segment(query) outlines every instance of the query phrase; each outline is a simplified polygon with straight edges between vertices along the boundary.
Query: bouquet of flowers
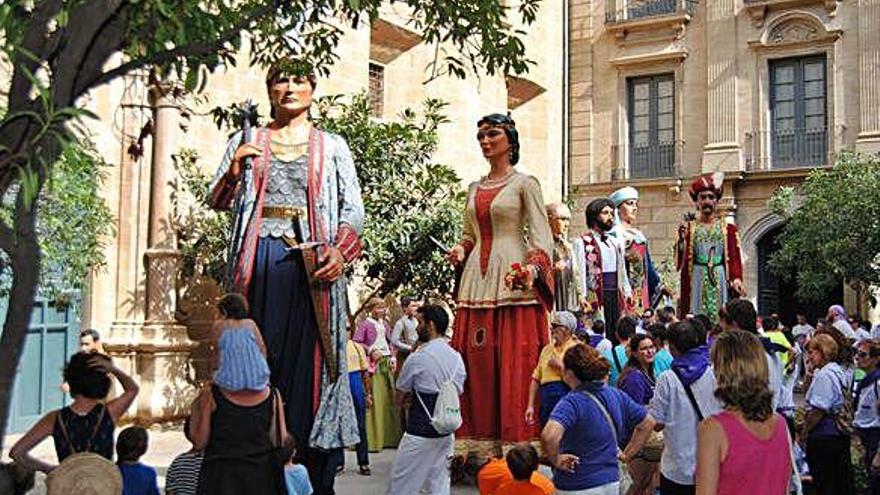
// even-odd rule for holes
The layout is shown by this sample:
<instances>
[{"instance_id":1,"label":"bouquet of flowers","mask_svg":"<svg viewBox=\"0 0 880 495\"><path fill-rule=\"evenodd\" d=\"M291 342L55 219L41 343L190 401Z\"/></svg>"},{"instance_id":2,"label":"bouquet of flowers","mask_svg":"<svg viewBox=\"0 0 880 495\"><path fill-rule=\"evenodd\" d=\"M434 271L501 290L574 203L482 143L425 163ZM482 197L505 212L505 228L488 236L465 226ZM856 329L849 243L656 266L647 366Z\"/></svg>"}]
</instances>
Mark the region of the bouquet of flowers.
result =
<instances>
[{"instance_id":1,"label":"bouquet of flowers","mask_svg":"<svg viewBox=\"0 0 880 495\"><path fill-rule=\"evenodd\" d=\"M520 263L513 263L505 276L505 282L507 286L514 290L526 290L529 288L528 284L531 274L528 266L524 266Z\"/></svg>"}]
</instances>

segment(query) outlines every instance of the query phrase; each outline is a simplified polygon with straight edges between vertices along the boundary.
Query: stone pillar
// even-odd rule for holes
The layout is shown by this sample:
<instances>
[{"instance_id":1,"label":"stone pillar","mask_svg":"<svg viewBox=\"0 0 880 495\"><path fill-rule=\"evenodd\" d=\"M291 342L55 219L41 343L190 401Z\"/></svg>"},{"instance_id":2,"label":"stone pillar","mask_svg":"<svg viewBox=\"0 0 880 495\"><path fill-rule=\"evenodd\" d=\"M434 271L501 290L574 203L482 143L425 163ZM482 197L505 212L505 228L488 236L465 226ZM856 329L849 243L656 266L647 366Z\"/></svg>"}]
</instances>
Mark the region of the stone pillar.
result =
<instances>
[{"instance_id":1,"label":"stone pillar","mask_svg":"<svg viewBox=\"0 0 880 495\"><path fill-rule=\"evenodd\" d=\"M859 97L860 107L859 111L860 125L856 143L856 150L861 152L874 153L880 152L880 0L860 0L858 16L859 64Z\"/></svg>"},{"instance_id":2,"label":"stone pillar","mask_svg":"<svg viewBox=\"0 0 880 495\"><path fill-rule=\"evenodd\" d=\"M170 184L174 178L172 154L177 151L176 137L179 133L179 110L170 96L173 86L155 82L150 89L150 101L153 112L153 142L149 197L148 248L144 254L144 263L146 274L146 319L134 341L136 372L142 388L138 401L138 419L147 422L177 418L185 415L194 391L188 380L190 375L189 352L194 346L188 338L186 327L177 323L175 317L177 296L176 292L179 258L172 219L172 207L170 199Z\"/></svg>"},{"instance_id":3,"label":"stone pillar","mask_svg":"<svg viewBox=\"0 0 880 495\"><path fill-rule=\"evenodd\" d=\"M736 171L741 170L740 146L736 103L737 42L736 44L737 28L735 5L737 0L714 0L701 3L701 7L706 9L707 23L707 70L707 133L708 139L704 149L702 166L703 172L718 171ZM725 40L725 42L714 42L710 40Z\"/></svg>"}]
</instances>

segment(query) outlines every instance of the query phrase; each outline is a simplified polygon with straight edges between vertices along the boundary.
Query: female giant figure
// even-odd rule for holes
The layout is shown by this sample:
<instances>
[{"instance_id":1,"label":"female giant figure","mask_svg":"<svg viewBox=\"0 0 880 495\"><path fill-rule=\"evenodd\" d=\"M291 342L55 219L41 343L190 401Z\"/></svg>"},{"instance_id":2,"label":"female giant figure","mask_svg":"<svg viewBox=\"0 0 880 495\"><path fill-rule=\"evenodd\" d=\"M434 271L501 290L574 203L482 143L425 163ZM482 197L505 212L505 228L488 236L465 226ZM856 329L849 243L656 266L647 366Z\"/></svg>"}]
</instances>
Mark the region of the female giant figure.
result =
<instances>
[{"instance_id":1,"label":"female giant figure","mask_svg":"<svg viewBox=\"0 0 880 495\"><path fill-rule=\"evenodd\" d=\"M347 311L344 267L361 253L358 235L363 222L364 212L352 155L343 137L314 128L308 116L316 80L312 77L295 77L278 68L272 68L266 80L272 111L273 122L256 130L254 141L242 139L242 132L233 136L212 184L212 207L220 209L235 207L233 224L242 227L232 234L230 288L247 295L252 317L257 323L265 340L274 385L284 397L287 427L297 443L300 459L307 467L316 494L333 493L333 480L342 446L357 444L359 438L346 371ZM253 158L251 167L244 165L247 158Z\"/></svg>"},{"instance_id":2,"label":"female giant figure","mask_svg":"<svg viewBox=\"0 0 880 495\"><path fill-rule=\"evenodd\" d=\"M541 350L549 339L547 311L553 306L553 278L551 263L553 244L539 182L534 177L515 171L519 156L518 134L513 119L499 114L491 114L479 120L477 137L483 154L490 166L489 174L469 186L462 241L450 250L449 261L463 267L458 292L453 345L462 355L468 374L461 405L463 424L457 434L459 440L458 451L476 452L480 457L499 450L502 444L531 439L538 435L536 425L527 425L522 413L527 407L530 379ZM522 266L522 276L513 284L508 276L514 263Z\"/></svg>"}]
</instances>

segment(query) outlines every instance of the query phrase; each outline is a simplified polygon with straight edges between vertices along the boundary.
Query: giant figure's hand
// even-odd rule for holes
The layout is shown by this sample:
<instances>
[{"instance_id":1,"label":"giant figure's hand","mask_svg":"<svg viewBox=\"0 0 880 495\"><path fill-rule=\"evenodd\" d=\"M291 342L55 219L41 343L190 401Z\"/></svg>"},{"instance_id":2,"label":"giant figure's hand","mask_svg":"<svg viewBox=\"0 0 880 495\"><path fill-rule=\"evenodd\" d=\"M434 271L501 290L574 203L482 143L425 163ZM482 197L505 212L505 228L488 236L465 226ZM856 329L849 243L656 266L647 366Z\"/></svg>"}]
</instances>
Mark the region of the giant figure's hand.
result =
<instances>
[{"instance_id":1,"label":"giant figure's hand","mask_svg":"<svg viewBox=\"0 0 880 495\"><path fill-rule=\"evenodd\" d=\"M261 156L263 152L263 149L254 145L249 143L245 143L238 147L234 155L227 173L228 178L234 181L238 180L241 174L241 167L243 159L250 157Z\"/></svg>"},{"instance_id":2,"label":"giant figure's hand","mask_svg":"<svg viewBox=\"0 0 880 495\"><path fill-rule=\"evenodd\" d=\"M339 249L335 247L328 247L323 251L323 255L319 258L318 262L321 267L313 274L317 279L329 282L335 282L342 274L345 267L345 260Z\"/></svg>"},{"instance_id":3,"label":"giant figure's hand","mask_svg":"<svg viewBox=\"0 0 880 495\"><path fill-rule=\"evenodd\" d=\"M459 244L454 246L447 252L446 257L447 261L454 266L461 264L465 258L465 251L464 246Z\"/></svg>"},{"instance_id":4,"label":"giant figure's hand","mask_svg":"<svg viewBox=\"0 0 880 495\"><path fill-rule=\"evenodd\" d=\"M679 242L684 242L685 240L686 235L688 226L687 223L680 223L678 229L678 238Z\"/></svg>"}]
</instances>

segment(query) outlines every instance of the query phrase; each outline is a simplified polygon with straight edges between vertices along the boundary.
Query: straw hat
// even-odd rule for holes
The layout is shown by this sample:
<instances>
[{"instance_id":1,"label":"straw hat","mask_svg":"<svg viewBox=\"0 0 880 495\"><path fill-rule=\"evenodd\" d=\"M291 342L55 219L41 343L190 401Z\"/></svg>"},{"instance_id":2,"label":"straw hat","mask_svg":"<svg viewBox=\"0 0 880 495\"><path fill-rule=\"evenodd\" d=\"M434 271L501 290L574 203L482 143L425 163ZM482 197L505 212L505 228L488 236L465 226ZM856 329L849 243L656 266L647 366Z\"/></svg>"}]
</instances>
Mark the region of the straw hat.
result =
<instances>
[{"instance_id":1,"label":"straw hat","mask_svg":"<svg viewBox=\"0 0 880 495\"><path fill-rule=\"evenodd\" d=\"M64 460L57 468L50 472L46 480L48 495L121 495L123 486L122 479L119 471L115 464L100 455L92 453L81 453L72 455Z\"/></svg>"}]
</instances>

